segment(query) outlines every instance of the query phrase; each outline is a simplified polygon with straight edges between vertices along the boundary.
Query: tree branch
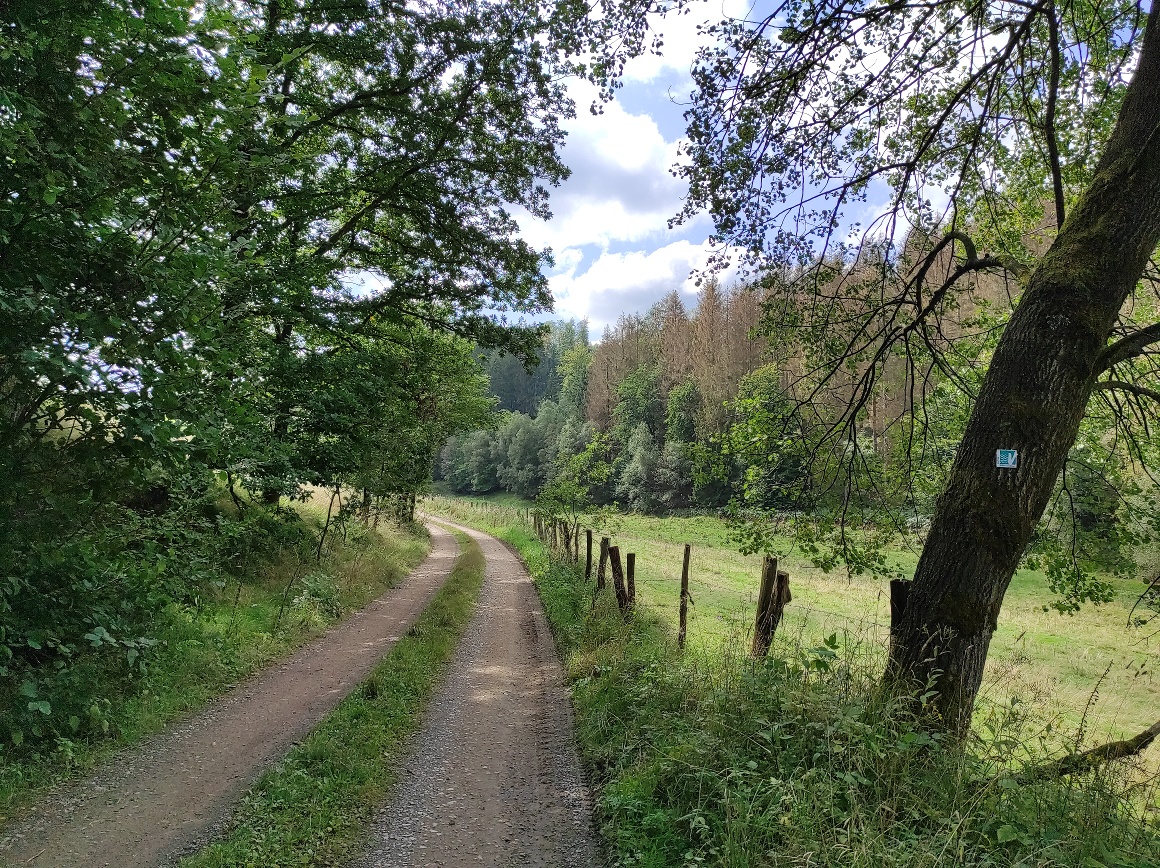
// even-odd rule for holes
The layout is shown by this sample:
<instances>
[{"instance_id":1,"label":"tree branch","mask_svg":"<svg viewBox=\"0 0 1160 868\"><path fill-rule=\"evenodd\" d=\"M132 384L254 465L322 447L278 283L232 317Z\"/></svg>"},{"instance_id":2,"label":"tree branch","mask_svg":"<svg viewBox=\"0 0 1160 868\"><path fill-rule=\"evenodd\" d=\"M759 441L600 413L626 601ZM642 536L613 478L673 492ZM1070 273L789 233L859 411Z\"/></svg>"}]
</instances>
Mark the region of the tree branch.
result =
<instances>
[{"instance_id":1,"label":"tree branch","mask_svg":"<svg viewBox=\"0 0 1160 868\"><path fill-rule=\"evenodd\" d=\"M1093 770L1109 762L1137 755L1149 746L1160 733L1160 720L1132 738L1104 744L1080 753L1070 754L1056 761L1031 767L1022 771L1018 777L1022 782L1031 782L1037 780L1057 778Z\"/></svg>"},{"instance_id":2,"label":"tree branch","mask_svg":"<svg viewBox=\"0 0 1160 868\"><path fill-rule=\"evenodd\" d=\"M1154 343L1160 342L1160 323L1155 323L1130 334L1104 349L1097 359L1095 373L1099 375L1119 363L1140 354L1145 348Z\"/></svg>"},{"instance_id":3,"label":"tree branch","mask_svg":"<svg viewBox=\"0 0 1160 868\"><path fill-rule=\"evenodd\" d=\"M1115 380L1098 381L1093 388L1099 390L1106 390L1125 391L1138 396L1150 398L1160 404L1160 392L1152 389L1128 382Z\"/></svg>"},{"instance_id":4,"label":"tree branch","mask_svg":"<svg viewBox=\"0 0 1160 868\"><path fill-rule=\"evenodd\" d=\"M1055 5L1053 1L1048 8L1050 51L1050 77L1048 87L1044 127L1055 199L1057 229L1063 225L1065 214L1065 203L1058 144L1055 126L1056 103L1059 84L1061 60L1059 42L1060 38Z\"/></svg>"}]
</instances>

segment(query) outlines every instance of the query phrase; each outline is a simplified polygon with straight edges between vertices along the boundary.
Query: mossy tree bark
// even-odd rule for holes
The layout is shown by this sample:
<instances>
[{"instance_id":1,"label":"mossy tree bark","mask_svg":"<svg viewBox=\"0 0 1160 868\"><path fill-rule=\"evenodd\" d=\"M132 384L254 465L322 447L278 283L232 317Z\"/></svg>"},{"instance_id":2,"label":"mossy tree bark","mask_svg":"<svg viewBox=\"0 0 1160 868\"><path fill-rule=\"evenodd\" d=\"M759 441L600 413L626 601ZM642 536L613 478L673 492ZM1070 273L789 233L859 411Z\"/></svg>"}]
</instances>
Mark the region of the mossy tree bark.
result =
<instances>
[{"instance_id":1,"label":"mossy tree bark","mask_svg":"<svg viewBox=\"0 0 1160 868\"><path fill-rule=\"evenodd\" d=\"M1149 17L1139 64L1093 182L1071 209L1055 240L1034 272L997 348L966 429L945 490L940 497L904 611L892 629L888 678L895 690L936 689L937 725L955 734L966 733L1004 594L1063 468L1099 373L1116 317L1160 239L1160 19L1154 10ZM1018 469L997 469L995 457L997 448L1018 449Z\"/></svg>"}]
</instances>

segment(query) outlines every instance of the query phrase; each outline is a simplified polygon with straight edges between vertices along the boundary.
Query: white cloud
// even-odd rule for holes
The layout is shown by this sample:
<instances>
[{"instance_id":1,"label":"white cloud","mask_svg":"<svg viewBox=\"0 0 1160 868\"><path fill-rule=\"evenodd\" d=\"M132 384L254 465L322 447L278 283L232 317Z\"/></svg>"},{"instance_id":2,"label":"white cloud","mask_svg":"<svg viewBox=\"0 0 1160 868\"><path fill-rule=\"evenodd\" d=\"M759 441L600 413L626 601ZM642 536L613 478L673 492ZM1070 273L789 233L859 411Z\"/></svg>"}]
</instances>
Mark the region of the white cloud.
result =
<instances>
[{"instance_id":1,"label":"white cloud","mask_svg":"<svg viewBox=\"0 0 1160 868\"><path fill-rule=\"evenodd\" d=\"M556 301L556 313L563 318L588 318L593 336L599 336L607 324L614 323L621 313L643 313L663 296L674 289L680 292L687 307L692 307L697 291L693 272L705 267L711 252L707 242L695 243L688 240L679 240L650 251L642 250L619 253L605 252L583 272L578 273L578 264L548 278ZM726 282L732 273L727 272L719 277Z\"/></svg>"},{"instance_id":2,"label":"white cloud","mask_svg":"<svg viewBox=\"0 0 1160 868\"><path fill-rule=\"evenodd\" d=\"M666 235L668 219L678 211L687 186L669 172L678 157L678 141L667 142L653 119L645 114L632 114L615 102L606 106L603 114L593 115L585 109L596 93L590 85L577 82L571 89L580 109L577 118L567 123L569 135L562 157L572 170L572 176L552 193L553 220L546 222L517 211L522 236L536 247L550 246L555 250L592 244L604 247L619 241L638 242Z\"/></svg>"},{"instance_id":3,"label":"white cloud","mask_svg":"<svg viewBox=\"0 0 1160 868\"><path fill-rule=\"evenodd\" d=\"M706 40L697 31L698 23L715 22L727 15L744 15L750 6L738 0L710 0L690 7L692 14L672 16L657 23L664 35L663 55L637 58L627 65L623 79L639 94L648 93L645 113L633 113L619 100L603 105L602 113L594 116L588 109L596 100L596 88L582 81L569 82L569 91L577 106L577 117L566 122L568 137L562 156L573 176L551 194L552 220L545 222L517 210L521 234L534 248L552 247L557 261L549 275L558 317L588 318L595 336L622 313L642 313L666 293L677 288L691 305L697 290L689 272L703 268L708 258L709 219L703 215L670 230L667 222L680 211L688 186L670 172L678 160L680 139L668 140L654 117L672 116L669 93L687 94L691 87L689 69L696 50Z\"/></svg>"},{"instance_id":4,"label":"white cloud","mask_svg":"<svg viewBox=\"0 0 1160 868\"><path fill-rule=\"evenodd\" d=\"M690 81L689 68L697 49L706 43L706 39L698 30L698 25L715 24L727 17L734 18L745 16L752 7L751 3L738 0L708 0L704 3L687 6L685 14L654 17L651 23L654 29L662 35L663 41L661 56L647 54L629 61L625 66L624 77L627 81L651 82L663 78L676 78L682 82Z\"/></svg>"}]
</instances>

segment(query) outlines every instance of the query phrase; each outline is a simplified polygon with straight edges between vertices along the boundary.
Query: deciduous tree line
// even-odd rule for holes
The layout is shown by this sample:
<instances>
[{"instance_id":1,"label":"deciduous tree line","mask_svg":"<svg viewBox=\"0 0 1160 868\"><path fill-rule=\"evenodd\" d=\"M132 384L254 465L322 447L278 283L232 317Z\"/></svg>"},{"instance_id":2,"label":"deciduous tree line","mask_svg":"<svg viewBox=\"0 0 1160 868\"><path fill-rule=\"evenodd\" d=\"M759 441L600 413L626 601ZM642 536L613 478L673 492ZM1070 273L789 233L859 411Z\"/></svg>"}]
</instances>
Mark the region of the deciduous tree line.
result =
<instances>
[{"instance_id":1,"label":"deciduous tree line","mask_svg":"<svg viewBox=\"0 0 1160 868\"><path fill-rule=\"evenodd\" d=\"M52 719L37 686L88 654L133 664L159 617L212 591L236 554L247 516L312 486L360 488L371 499L413 493L428 479L436 451L448 434L481 425L492 405L473 348L478 345L526 357L538 350L540 329L517 323L551 307L541 267L550 257L519 240L510 207L548 217L546 189L564 178L559 121L571 112L543 37L547 24L538 7L462 0L406 4L320 0L9 0L0 6L0 489L0 701L26 722L10 734L53 729L67 737L85 722Z\"/></svg>"},{"instance_id":2,"label":"deciduous tree line","mask_svg":"<svg viewBox=\"0 0 1160 868\"><path fill-rule=\"evenodd\" d=\"M448 382L470 383L468 356L449 334L528 356L540 342L533 330L509 329L505 315L547 308L542 254L517 239L510 204L547 216L547 186L561 179L559 119L570 111L557 72L585 74L613 95L627 60L652 48L656 17L686 10L690 0L580 4L247 0L6 0L0 7L0 139L5 189L0 210L0 371L3 562L16 564L3 586L4 650L13 668L66 658L112 588L169 570L131 546L169 551L184 523L162 540L151 518L133 533L145 503L168 515L174 491L206 491L205 473L219 470L268 502L302 482L402 480L417 464L390 460L433 440ZM928 387L946 390L963 428L931 483L935 503L914 584L892 633L888 681L905 695L937 681L936 725L964 733L1007 585L1062 488L1078 444L1097 442L1138 466L1155 466L1157 308L1154 258L1160 231L1160 138L1157 134L1160 46L1152 12L1135 3L1006 2L864 3L790 1L716 24L695 61L684 158L676 171L690 186L679 221L709 212L720 264L732 258L762 294L776 363L804 388L754 430L759 439L803 447L809 474L843 503L892 500L869 482L895 442L904 444L911 485L942 422L923 415ZM603 400L622 455L642 425L660 450L641 382L655 374L636 365ZM908 434L862 449L857 430L897 370ZM964 301L981 275L1003 282L1014 305L1011 316L979 317ZM703 371L704 407L731 391ZM599 469L608 449L593 436L580 458ZM37 614L47 601L71 618L66 629ZM1018 466L996 465L997 449L1016 450ZM884 207L864 212L866 198L886 190ZM384 432L403 448L375 452Z\"/></svg>"}]
</instances>

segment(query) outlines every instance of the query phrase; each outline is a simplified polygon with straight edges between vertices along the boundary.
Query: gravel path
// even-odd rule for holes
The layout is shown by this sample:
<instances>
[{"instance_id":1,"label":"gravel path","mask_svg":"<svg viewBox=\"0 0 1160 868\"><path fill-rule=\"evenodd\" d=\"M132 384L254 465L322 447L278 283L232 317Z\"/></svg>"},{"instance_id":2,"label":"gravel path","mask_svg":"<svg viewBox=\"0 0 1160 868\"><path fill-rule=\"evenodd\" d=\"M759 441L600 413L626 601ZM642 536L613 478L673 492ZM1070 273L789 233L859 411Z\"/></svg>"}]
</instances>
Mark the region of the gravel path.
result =
<instances>
[{"instance_id":1,"label":"gravel path","mask_svg":"<svg viewBox=\"0 0 1160 868\"><path fill-rule=\"evenodd\" d=\"M369 851L356 864L361 868L396 866L543 866L587 868L601 864L592 827L589 803L572 737L571 707L557 653L536 591L523 565L500 541L472 529L449 524L473 537L481 545L487 565L478 608L461 642L448 679L431 702L424 727L409 744L400 784L390 805L377 817Z\"/></svg>"},{"instance_id":2,"label":"gravel path","mask_svg":"<svg viewBox=\"0 0 1160 868\"><path fill-rule=\"evenodd\" d=\"M119 868L154 868L198 848L222 825L231 807L261 773L280 758L361 681L414 622L449 575L459 551L453 534L432 526L432 549L427 559L399 585L286 660L255 676L188 720L101 767L93 776L45 799L30 816L0 835L0 862L49 868L112 866Z\"/></svg>"}]
</instances>

